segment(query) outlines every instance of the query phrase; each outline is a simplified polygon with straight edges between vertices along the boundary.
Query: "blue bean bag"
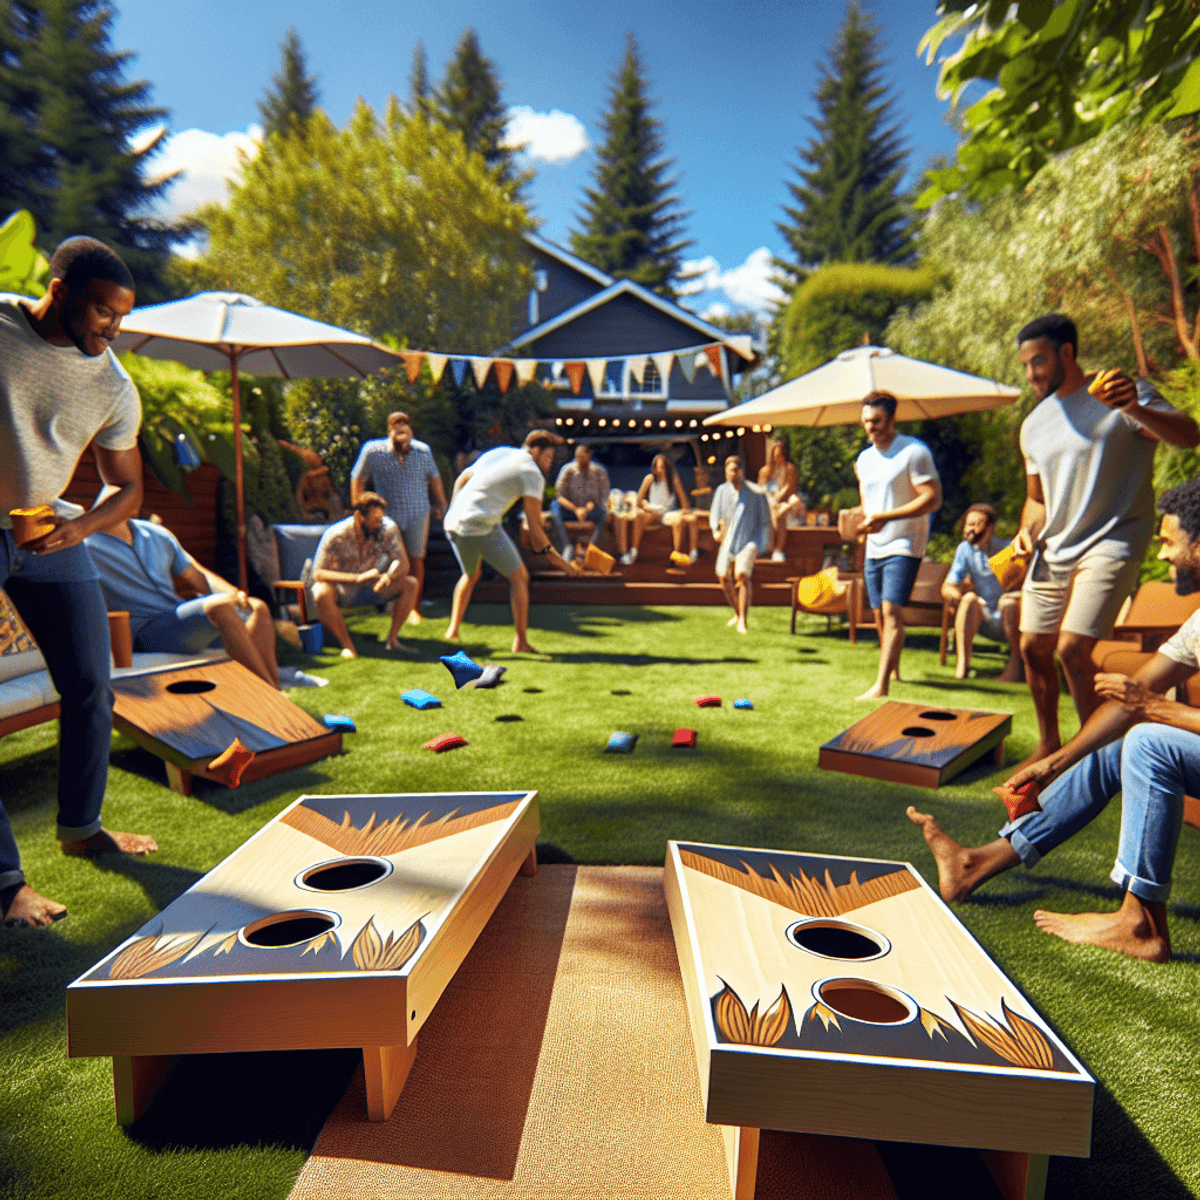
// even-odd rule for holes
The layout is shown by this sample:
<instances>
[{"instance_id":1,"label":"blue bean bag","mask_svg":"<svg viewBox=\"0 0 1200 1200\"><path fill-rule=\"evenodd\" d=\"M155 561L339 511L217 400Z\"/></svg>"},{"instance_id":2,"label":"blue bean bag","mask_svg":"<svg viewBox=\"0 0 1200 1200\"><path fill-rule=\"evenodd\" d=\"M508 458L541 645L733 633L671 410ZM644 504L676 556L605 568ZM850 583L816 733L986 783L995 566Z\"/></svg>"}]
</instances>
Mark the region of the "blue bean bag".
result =
<instances>
[{"instance_id":1,"label":"blue bean bag","mask_svg":"<svg viewBox=\"0 0 1200 1200\"><path fill-rule=\"evenodd\" d=\"M356 725L352 718L344 715L327 713L323 717L323 724L331 730L350 733L356 732Z\"/></svg>"},{"instance_id":2,"label":"blue bean bag","mask_svg":"<svg viewBox=\"0 0 1200 1200\"><path fill-rule=\"evenodd\" d=\"M604 753L628 754L632 753L638 739L638 735L617 731L611 734L605 749Z\"/></svg>"},{"instance_id":3,"label":"blue bean bag","mask_svg":"<svg viewBox=\"0 0 1200 1200\"><path fill-rule=\"evenodd\" d=\"M734 707L737 709L752 710L754 706L750 700L746 698L742 698L734 700Z\"/></svg>"},{"instance_id":4,"label":"blue bean bag","mask_svg":"<svg viewBox=\"0 0 1200 1200\"><path fill-rule=\"evenodd\" d=\"M436 697L422 689L414 688L403 693L401 697L404 703L417 709L422 710L441 707L441 701Z\"/></svg>"},{"instance_id":5,"label":"blue bean bag","mask_svg":"<svg viewBox=\"0 0 1200 1200\"><path fill-rule=\"evenodd\" d=\"M484 668L472 660L465 652L461 650L452 655L440 656L440 660L451 673L454 679L456 688L460 689L468 683L478 679L484 674Z\"/></svg>"}]
</instances>

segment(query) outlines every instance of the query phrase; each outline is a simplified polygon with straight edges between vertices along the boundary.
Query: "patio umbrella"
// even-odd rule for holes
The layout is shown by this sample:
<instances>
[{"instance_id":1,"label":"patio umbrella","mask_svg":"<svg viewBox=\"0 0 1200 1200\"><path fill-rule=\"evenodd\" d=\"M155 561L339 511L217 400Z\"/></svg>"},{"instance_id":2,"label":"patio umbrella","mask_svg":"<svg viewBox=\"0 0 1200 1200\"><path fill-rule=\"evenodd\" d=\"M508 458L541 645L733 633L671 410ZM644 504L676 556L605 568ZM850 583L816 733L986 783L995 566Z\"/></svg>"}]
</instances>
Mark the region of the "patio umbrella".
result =
<instances>
[{"instance_id":1,"label":"patio umbrella","mask_svg":"<svg viewBox=\"0 0 1200 1200\"><path fill-rule=\"evenodd\" d=\"M135 309L122 321L122 329L112 348L118 353L131 352L157 359L174 361L205 371L230 370L232 380L239 587L247 587L246 534L239 372L290 379L309 377L360 377L401 363L401 357L368 337L267 305L249 295L206 291L178 301Z\"/></svg>"},{"instance_id":2,"label":"patio umbrella","mask_svg":"<svg viewBox=\"0 0 1200 1200\"><path fill-rule=\"evenodd\" d=\"M861 346L839 354L835 359L746 403L705 418L703 425L749 425L826 426L859 422L862 398L875 389L890 392L898 399L897 420L902 421L935 418L1000 407L1013 402L1021 394L1017 388L900 355L887 347Z\"/></svg>"}]
</instances>

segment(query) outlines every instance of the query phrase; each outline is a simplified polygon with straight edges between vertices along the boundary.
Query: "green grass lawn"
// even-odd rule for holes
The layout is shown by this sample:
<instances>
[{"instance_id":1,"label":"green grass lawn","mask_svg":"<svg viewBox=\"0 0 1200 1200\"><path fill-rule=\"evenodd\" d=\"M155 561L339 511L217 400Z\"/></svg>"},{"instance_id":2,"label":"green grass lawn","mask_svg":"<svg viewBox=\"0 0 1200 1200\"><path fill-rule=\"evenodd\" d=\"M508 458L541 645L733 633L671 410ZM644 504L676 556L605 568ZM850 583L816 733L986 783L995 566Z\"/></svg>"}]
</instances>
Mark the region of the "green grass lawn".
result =
<instances>
[{"instance_id":1,"label":"green grass lawn","mask_svg":"<svg viewBox=\"0 0 1200 1200\"><path fill-rule=\"evenodd\" d=\"M444 609L417 632L418 660L389 656L382 646L386 617L352 618L361 658L289 659L331 679L330 687L290 693L310 713L348 713L359 725L342 756L231 791L201 781L190 800L168 791L161 763L119 736L114 742L105 820L113 828L153 833L163 849L147 861L63 859L54 840L56 728L43 727L0 739L0 786L34 886L69 905L69 919L49 930L0 930L0 1197L283 1197L354 1067L354 1052L196 1057L183 1062L146 1117L128 1132L114 1125L109 1061L66 1059L64 987L302 793L538 789L542 811L542 861L661 864L667 838L908 860L933 881L933 861L903 808L928 805L951 834L972 843L993 838L1005 813L990 789L1004 773L980 765L936 793L816 770L817 747L869 710L851 699L873 680L878 653L872 635L855 649L815 617L793 638L785 608L754 609L749 637L726 629L727 608L534 608L531 638L541 657L513 656L507 607L476 605L463 635L468 654L509 666L504 684L492 691L456 691L440 663ZM1183 829L1170 908L1176 962L1160 967L1052 939L1035 929L1033 910L1114 908L1120 897L1108 878L1118 839L1118 802L1031 873L1019 868L987 885L956 912L1098 1079L1092 1160L1052 1159L1049 1195L1073 1197L1200 1196L1200 986L1200 830ZM949 706L1008 709L1015 714L1010 763L1032 751L1035 727L1027 689L994 681L1004 660L989 654L977 658L980 677L961 683L937 663L936 634L911 637L894 697ZM441 696L445 708L419 713L400 704L399 694L415 685ZM471 745L442 756L421 750L422 743L443 732L462 733ZM632 757L601 753L614 729L641 737ZM696 752L671 751L670 736L679 725L699 730ZM697 709L691 698L711 691L724 697L721 709ZM1076 728L1069 701L1063 707L1064 736ZM750 697L754 712L734 711L732 699Z\"/></svg>"}]
</instances>

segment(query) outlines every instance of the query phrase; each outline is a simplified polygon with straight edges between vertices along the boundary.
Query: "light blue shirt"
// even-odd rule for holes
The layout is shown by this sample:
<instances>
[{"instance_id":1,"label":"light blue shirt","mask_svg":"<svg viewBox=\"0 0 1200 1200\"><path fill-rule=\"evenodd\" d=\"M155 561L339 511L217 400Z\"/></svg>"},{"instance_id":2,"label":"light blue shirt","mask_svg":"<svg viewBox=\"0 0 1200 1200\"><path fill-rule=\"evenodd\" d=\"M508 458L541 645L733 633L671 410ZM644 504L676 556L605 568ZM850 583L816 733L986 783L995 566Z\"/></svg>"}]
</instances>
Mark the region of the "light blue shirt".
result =
<instances>
[{"instance_id":1,"label":"light blue shirt","mask_svg":"<svg viewBox=\"0 0 1200 1200\"><path fill-rule=\"evenodd\" d=\"M987 550L964 539L957 548L954 559L946 578L947 583L960 584L969 576L973 586L993 618L999 619L999 601L1002 591L1000 584L991 567L989 559L1008 545L1007 541L993 537Z\"/></svg>"},{"instance_id":2,"label":"light blue shirt","mask_svg":"<svg viewBox=\"0 0 1200 1200\"><path fill-rule=\"evenodd\" d=\"M373 490L388 502L387 515L400 526L422 517L430 511L428 480L440 477L429 445L414 438L410 442L409 451L402 460L394 451L389 437L364 442L351 473L351 478L363 482L369 479Z\"/></svg>"},{"instance_id":3,"label":"light blue shirt","mask_svg":"<svg viewBox=\"0 0 1200 1200\"><path fill-rule=\"evenodd\" d=\"M756 485L746 482L736 491L730 483L724 482L714 492L710 516L710 527L715 535L720 521L724 520L726 527L724 543L728 545L729 553L735 555L751 543L756 544L760 553L765 553L769 544L771 523L769 506L765 492Z\"/></svg>"},{"instance_id":4,"label":"light blue shirt","mask_svg":"<svg viewBox=\"0 0 1200 1200\"><path fill-rule=\"evenodd\" d=\"M98 571L107 609L111 611L128 611L134 637L151 620L184 602L174 589L173 580L191 566L191 561L174 535L164 527L148 521L133 519L128 522L133 538L132 546L108 532L100 532L83 539L87 551Z\"/></svg>"}]
</instances>

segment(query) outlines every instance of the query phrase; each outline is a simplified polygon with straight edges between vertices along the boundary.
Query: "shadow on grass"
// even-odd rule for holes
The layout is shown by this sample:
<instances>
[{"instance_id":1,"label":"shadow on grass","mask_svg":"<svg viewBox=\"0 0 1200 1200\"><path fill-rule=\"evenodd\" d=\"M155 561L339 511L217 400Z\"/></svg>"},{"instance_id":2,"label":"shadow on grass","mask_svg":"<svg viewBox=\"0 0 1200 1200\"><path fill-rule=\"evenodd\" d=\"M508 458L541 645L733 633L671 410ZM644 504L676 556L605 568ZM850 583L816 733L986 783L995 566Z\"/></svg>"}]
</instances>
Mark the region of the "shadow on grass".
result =
<instances>
[{"instance_id":1,"label":"shadow on grass","mask_svg":"<svg viewBox=\"0 0 1200 1200\"><path fill-rule=\"evenodd\" d=\"M67 940L51 928L17 929L0 926L0 958L6 965L3 994L4 1000L0 1007L0 1035L48 1020L62 1020L65 990L68 984L95 964L115 943L78 943ZM122 933L122 938L132 931L134 926Z\"/></svg>"},{"instance_id":2,"label":"shadow on grass","mask_svg":"<svg viewBox=\"0 0 1200 1200\"><path fill-rule=\"evenodd\" d=\"M113 853L100 855L91 860L99 869L124 876L139 886L156 909L160 911L168 905L203 876L202 872L174 865L151 858L136 857Z\"/></svg>"},{"instance_id":3,"label":"shadow on grass","mask_svg":"<svg viewBox=\"0 0 1200 1200\"><path fill-rule=\"evenodd\" d=\"M1014 684L1010 684L998 686L986 686L987 681L976 679L972 680L940 679L926 679L919 681L907 679L902 682L910 685L948 691L963 691L984 692L991 695L1010 697L1015 695L1007 688L1022 686Z\"/></svg>"},{"instance_id":4,"label":"shadow on grass","mask_svg":"<svg viewBox=\"0 0 1200 1200\"><path fill-rule=\"evenodd\" d=\"M760 660L743 656L728 656L708 658L644 654L608 653L598 652L579 652L557 653L553 655L554 662L575 665L588 664L629 666L658 665L686 666L728 664L745 664L756 665Z\"/></svg>"}]
</instances>

